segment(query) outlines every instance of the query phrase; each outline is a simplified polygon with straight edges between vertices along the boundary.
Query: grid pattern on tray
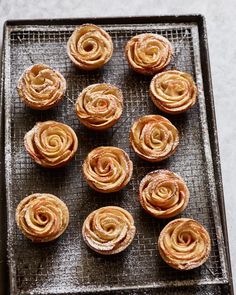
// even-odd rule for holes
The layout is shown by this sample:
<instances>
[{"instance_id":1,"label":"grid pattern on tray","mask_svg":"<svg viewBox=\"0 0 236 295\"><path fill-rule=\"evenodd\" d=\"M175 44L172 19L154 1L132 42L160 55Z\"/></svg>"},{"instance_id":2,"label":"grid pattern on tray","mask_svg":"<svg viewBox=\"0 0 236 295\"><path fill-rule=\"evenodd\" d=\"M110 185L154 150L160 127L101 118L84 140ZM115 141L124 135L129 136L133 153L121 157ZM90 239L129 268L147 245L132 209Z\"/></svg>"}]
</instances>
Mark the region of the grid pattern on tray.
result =
<instances>
[{"instance_id":1,"label":"grid pattern on tray","mask_svg":"<svg viewBox=\"0 0 236 295\"><path fill-rule=\"evenodd\" d=\"M198 86L202 87L195 69L195 53L194 45L198 40L197 34L193 34L193 26L172 26L164 28L159 24L144 28L133 26L119 28L119 26L105 26L114 41L114 53L112 59L103 69L91 72L83 72L73 66L66 54L66 43L72 31L71 27L60 30L31 30L26 28L10 32L10 96L5 98L10 111L8 142L11 146L10 169L9 187L12 187L9 205L9 215L13 216L18 202L25 196L35 192L48 192L57 195L67 203L70 213L70 224L68 229L60 239L47 245L35 245L25 239L17 229L14 222L10 222L9 241L9 261L13 271L13 281L15 289L20 295L31 291L36 294L95 291L104 290L112 286L118 289L149 285L163 286L170 285L182 285L194 283L205 284L224 283L225 281L216 228L213 213L218 209L213 207L211 185L206 173L205 151L203 146L202 131L199 104L182 116L167 116L180 131L181 140L177 153L169 159L157 164L147 163L137 157L130 147L128 136L131 124L136 118L145 114L160 114L148 97L150 77L138 75L129 69L124 57L124 45L133 35L149 31L159 33L168 38L174 47L175 54L168 68L176 68L191 73L197 80ZM205 265L186 274L169 268L161 259L156 249L156 241L161 230L168 220L155 220L142 211L137 200L137 193L139 182L146 173L159 168L170 169L181 175L186 181L191 195L190 202L186 210L181 216L194 218L203 224L209 232L212 240L212 250L210 258ZM113 204L123 207L132 213L137 229L137 233L133 243L126 251L112 257L103 257L89 250L82 241L81 230L83 221L90 212L100 207ZM23 136L38 121L43 121L53 119L69 124L76 131L80 144L75 158L67 167L52 171L36 166L26 153L23 144ZM91 190L83 180L81 169L84 158L91 149L101 145L113 145L124 149L130 156L134 164L134 173L131 182L120 192L104 196ZM91 131L80 125L75 115L73 103L82 89L88 85L96 82L107 82L117 85L122 89L125 101L125 109L119 122L110 130L100 133ZM59 70L67 80L67 88L66 97L61 104L51 110L42 112L31 110L20 101L15 87L21 73L33 63L41 62ZM199 95L199 100L205 98Z\"/></svg>"}]
</instances>

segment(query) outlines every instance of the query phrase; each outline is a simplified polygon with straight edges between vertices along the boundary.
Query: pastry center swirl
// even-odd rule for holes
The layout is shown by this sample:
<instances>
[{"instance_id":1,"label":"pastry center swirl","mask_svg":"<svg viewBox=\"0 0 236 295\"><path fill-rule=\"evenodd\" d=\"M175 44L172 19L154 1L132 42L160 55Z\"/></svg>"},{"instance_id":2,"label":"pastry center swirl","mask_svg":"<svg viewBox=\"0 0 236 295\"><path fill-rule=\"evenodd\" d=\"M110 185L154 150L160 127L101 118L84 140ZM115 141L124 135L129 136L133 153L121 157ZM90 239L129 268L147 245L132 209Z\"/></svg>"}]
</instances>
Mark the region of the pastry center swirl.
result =
<instances>
[{"instance_id":1,"label":"pastry center swirl","mask_svg":"<svg viewBox=\"0 0 236 295\"><path fill-rule=\"evenodd\" d=\"M165 37L155 34L146 34L142 34L132 37L126 46L126 54L129 64L138 72L146 74L152 74L156 73L160 71L169 64L171 58L173 53L172 47L169 41Z\"/></svg>"},{"instance_id":2,"label":"pastry center swirl","mask_svg":"<svg viewBox=\"0 0 236 295\"><path fill-rule=\"evenodd\" d=\"M57 167L62 165L68 161L75 153L77 149L78 143L77 137L73 130L67 125L54 121L48 121L42 122L36 124L34 128L27 133L25 137L25 145L27 150L34 159L38 163L43 166L48 167Z\"/></svg>"},{"instance_id":3,"label":"pastry center swirl","mask_svg":"<svg viewBox=\"0 0 236 295\"><path fill-rule=\"evenodd\" d=\"M186 207L188 203L189 199L189 191L185 183L181 177L174 173L170 171L166 170L158 170L151 172L144 177L140 184L139 191L139 196L142 207L150 214L157 218L169 218L174 216L178 214L183 211Z\"/></svg>"},{"instance_id":4,"label":"pastry center swirl","mask_svg":"<svg viewBox=\"0 0 236 295\"><path fill-rule=\"evenodd\" d=\"M130 179L132 174L133 166L127 154L122 150L118 148L112 147L99 147L90 152L85 161L83 167L83 171L86 179L93 189L103 192L108 192L120 190L122 188L128 183Z\"/></svg>"},{"instance_id":5,"label":"pastry center swirl","mask_svg":"<svg viewBox=\"0 0 236 295\"><path fill-rule=\"evenodd\" d=\"M94 211L87 217L84 223L82 232L86 242L91 248L98 252L105 254L112 254L117 253L121 251L127 247L131 242L134 236L135 232L134 222L132 217L129 212L119 207L113 206L107 206Z\"/></svg>"},{"instance_id":6,"label":"pastry center swirl","mask_svg":"<svg viewBox=\"0 0 236 295\"><path fill-rule=\"evenodd\" d=\"M49 194L34 194L22 200L18 206L17 211L16 217L18 225L26 236L32 240L36 242L45 242L57 238L64 231L68 224L69 213L67 207L61 200L54 196Z\"/></svg>"},{"instance_id":7,"label":"pastry center swirl","mask_svg":"<svg viewBox=\"0 0 236 295\"><path fill-rule=\"evenodd\" d=\"M120 117L122 113L123 105L123 96L120 90L116 87L112 85L108 84L93 84L84 89L79 96L76 103L76 111L79 118L84 125L93 129L105 129L111 127Z\"/></svg>"},{"instance_id":8,"label":"pastry center swirl","mask_svg":"<svg viewBox=\"0 0 236 295\"><path fill-rule=\"evenodd\" d=\"M88 70L92 70L100 67L106 63L111 58L113 50L113 46L112 41L108 33L107 33L101 28L95 25L91 24L86 24L88 25L83 25L79 27L74 31L69 40L67 45L68 53L73 62L78 66L83 69Z\"/></svg>"},{"instance_id":9,"label":"pastry center swirl","mask_svg":"<svg viewBox=\"0 0 236 295\"><path fill-rule=\"evenodd\" d=\"M187 73L175 70L171 70L156 75L152 80L150 86L150 95L155 105L163 111L169 113L181 113L185 111L194 105L196 101L197 97L197 88L193 79L191 75Z\"/></svg>"},{"instance_id":10,"label":"pastry center swirl","mask_svg":"<svg viewBox=\"0 0 236 295\"><path fill-rule=\"evenodd\" d=\"M198 266L205 262L209 255L210 251L210 238L207 232L202 225L194 220L185 218L180 218L169 223L163 230L159 238L159 245L160 253L166 262L170 264L170 265L179 269L190 269Z\"/></svg>"},{"instance_id":11,"label":"pastry center swirl","mask_svg":"<svg viewBox=\"0 0 236 295\"><path fill-rule=\"evenodd\" d=\"M155 115L148 115L143 117L142 117L133 124L130 135L131 143L134 149L139 155L147 160L152 161L159 161L167 157L174 152L178 144L179 138L177 129L172 125L170 121L161 116Z\"/></svg>"},{"instance_id":12,"label":"pastry center swirl","mask_svg":"<svg viewBox=\"0 0 236 295\"><path fill-rule=\"evenodd\" d=\"M35 109L48 109L54 106L60 101L64 94L66 87L66 82L62 75L59 72L52 69L48 66L43 64L37 64L26 70L20 79L18 83L18 90L19 94L24 102L31 107Z\"/></svg>"}]
</instances>

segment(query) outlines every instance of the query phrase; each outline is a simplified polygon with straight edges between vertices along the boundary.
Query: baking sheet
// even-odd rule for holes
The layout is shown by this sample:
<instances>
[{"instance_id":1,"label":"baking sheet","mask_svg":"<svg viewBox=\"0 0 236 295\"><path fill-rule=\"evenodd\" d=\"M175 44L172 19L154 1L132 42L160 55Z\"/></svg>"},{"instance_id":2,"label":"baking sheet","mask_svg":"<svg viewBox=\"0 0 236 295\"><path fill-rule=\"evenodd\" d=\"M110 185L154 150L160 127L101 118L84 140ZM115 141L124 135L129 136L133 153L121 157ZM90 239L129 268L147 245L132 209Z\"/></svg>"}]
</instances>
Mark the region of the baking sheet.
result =
<instances>
[{"instance_id":1,"label":"baking sheet","mask_svg":"<svg viewBox=\"0 0 236 295\"><path fill-rule=\"evenodd\" d=\"M195 290L195 294L219 294L224 294L231 281L225 249L220 212L223 210L218 198L221 187L221 179L215 179L217 168L213 160L218 160L211 134L216 132L214 122L209 121L209 110L212 106L208 94L204 89L206 73L202 73L201 52L206 36L199 35L200 30L198 21L181 21L175 17L168 17L165 23L163 18L149 23L140 19L116 20L97 20L91 21L102 25L111 35L114 45L114 53L112 59L103 69L92 72L80 71L73 66L66 54L66 43L76 24L87 22L87 20L44 21L10 23L6 25L4 48L4 90L3 94L5 115L5 165L8 224L8 261L12 294L54 294L104 292L108 290L113 294L121 292L142 294L143 290L155 293L157 289L163 294L163 287L192 286L196 287L186 287L184 295ZM199 92L197 105L183 115L173 116L163 115L171 120L181 133L180 145L175 155L159 164L147 163L136 156L130 146L128 137L130 126L136 118L145 114L162 114L155 107L147 94L151 78L139 75L130 70L124 57L124 46L133 35L144 32L153 32L161 34L169 39L174 47L175 54L168 68L176 68L191 73L196 80ZM138 185L143 176L150 171L163 168L173 170L184 178L190 190L190 202L186 210L179 217L191 217L202 223L209 231L212 241L212 251L209 260L200 268L187 272L174 271L162 261L156 249L156 241L161 230L169 220L155 220L142 210L137 199ZM70 211L70 226L63 236L56 241L46 245L34 245L19 232L14 221L15 208L21 199L32 192L46 192L55 194L67 204ZM130 211L134 217L137 230L137 234L132 245L124 252L111 257L104 257L89 250L81 239L81 228L85 217L92 211L104 205L118 205ZM24 149L23 138L26 132L33 127L36 122L50 119L56 120L69 124L77 133L80 145L75 159L66 167L53 171L39 167L29 158ZM113 145L124 149L130 156L134 163L134 175L127 187L120 192L104 196L91 190L83 180L81 171L83 161L89 151L100 145ZM74 103L80 91L91 83L107 82L114 84L122 89L125 101L125 107L122 117L114 127L102 133L88 130L79 124L74 111ZM61 104L52 110L40 112L29 109L19 99L16 88L16 84L22 72L33 63L46 63L61 72L67 80L67 88L66 97Z\"/></svg>"}]
</instances>

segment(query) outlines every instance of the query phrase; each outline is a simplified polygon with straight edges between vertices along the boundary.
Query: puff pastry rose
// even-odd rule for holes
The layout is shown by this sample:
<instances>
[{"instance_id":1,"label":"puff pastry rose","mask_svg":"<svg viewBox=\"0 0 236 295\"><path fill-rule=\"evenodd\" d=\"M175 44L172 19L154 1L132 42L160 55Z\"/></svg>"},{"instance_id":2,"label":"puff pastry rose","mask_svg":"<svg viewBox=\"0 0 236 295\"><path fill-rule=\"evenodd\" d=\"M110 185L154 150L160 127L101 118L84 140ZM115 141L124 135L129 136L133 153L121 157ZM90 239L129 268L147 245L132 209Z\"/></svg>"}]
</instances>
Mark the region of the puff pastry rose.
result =
<instances>
[{"instance_id":1,"label":"puff pastry rose","mask_svg":"<svg viewBox=\"0 0 236 295\"><path fill-rule=\"evenodd\" d=\"M171 114L177 114L185 112L195 104L197 97L197 88L195 83L191 75L185 72L174 70L169 70L156 75L153 78L150 85L150 89L149 93L152 100L157 107L164 112Z\"/></svg>"},{"instance_id":2,"label":"puff pastry rose","mask_svg":"<svg viewBox=\"0 0 236 295\"><path fill-rule=\"evenodd\" d=\"M35 64L26 70L20 78L17 86L18 92L22 100L25 104L33 109L41 110L45 110L53 107L58 104L63 97L66 89L66 82L63 76L57 71L44 64Z\"/></svg>"},{"instance_id":3,"label":"puff pastry rose","mask_svg":"<svg viewBox=\"0 0 236 295\"><path fill-rule=\"evenodd\" d=\"M139 199L142 206L148 213L157 218L168 218L173 217L182 212L186 207L188 203L189 199L189 191L184 181L181 177L174 173L170 171L166 170L157 170L149 173L143 178L140 184L139 189Z\"/></svg>"},{"instance_id":4,"label":"puff pastry rose","mask_svg":"<svg viewBox=\"0 0 236 295\"><path fill-rule=\"evenodd\" d=\"M204 263L208 258L210 253L211 247L211 241L208 233L204 227L199 223L193 219L183 218L179 218L181 219L176 219L167 224L161 232L158 241L158 248L161 256L166 263L170 266L176 269L183 270L189 270L198 267Z\"/></svg>"},{"instance_id":5,"label":"puff pastry rose","mask_svg":"<svg viewBox=\"0 0 236 295\"><path fill-rule=\"evenodd\" d=\"M170 42L164 37L160 35L156 34L148 33L144 33L146 34L141 34L133 37L129 40L126 46L125 51L127 60L132 69L139 73L151 75L161 71L170 63L171 58L173 54L173 50Z\"/></svg>"},{"instance_id":6,"label":"puff pastry rose","mask_svg":"<svg viewBox=\"0 0 236 295\"><path fill-rule=\"evenodd\" d=\"M161 161L171 156L175 151L179 143L179 136L178 131L174 125L167 119L159 115L147 115L140 118L135 122L131 128L130 137L130 141L133 148L136 153L142 158L150 162L156 162Z\"/></svg>"},{"instance_id":7,"label":"puff pastry rose","mask_svg":"<svg viewBox=\"0 0 236 295\"><path fill-rule=\"evenodd\" d=\"M90 128L96 130L104 130L113 126L121 116L123 108L123 96L121 91L115 86L108 84L102 83L104 84L94 84L89 86L82 91L77 100L76 105L76 113L81 123Z\"/></svg>"},{"instance_id":8,"label":"puff pastry rose","mask_svg":"<svg viewBox=\"0 0 236 295\"><path fill-rule=\"evenodd\" d=\"M104 30L100 27L93 24L85 24L76 28L70 37L67 44L67 52L71 60L75 65L84 70L92 70L97 69L101 67L109 61L112 55L113 51L113 45L112 40L109 34Z\"/></svg>"},{"instance_id":9,"label":"puff pastry rose","mask_svg":"<svg viewBox=\"0 0 236 295\"><path fill-rule=\"evenodd\" d=\"M101 254L109 255L118 253L122 251L129 246L133 239L135 235L136 229L134 225L134 221L132 215L126 210L116 206L106 206L108 207L103 207L94 211L85 219L82 230L82 233L84 240L89 247L95 251Z\"/></svg>"},{"instance_id":10,"label":"puff pastry rose","mask_svg":"<svg viewBox=\"0 0 236 295\"><path fill-rule=\"evenodd\" d=\"M54 240L60 236L66 229L68 225L69 221L69 212L67 207L64 202L57 197L51 194L45 193L35 193L23 199L18 205L16 211L16 221L19 228L25 236L34 242L42 243L43 242L48 242Z\"/></svg>"},{"instance_id":11,"label":"puff pastry rose","mask_svg":"<svg viewBox=\"0 0 236 295\"><path fill-rule=\"evenodd\" d=\"M54 121L46 121L44 122L38 122L30 131L26 133L24 140L24 144L27 151L32 158L40 165L47 168L56 168L61 167L68 163L72 158L77 150L78 144L77 136L76 135L72 128L65 124Z\"/></svg>"},{"instance_id":12,"label":"puff pastry rose","mask_svg":"<svg viewBox=\"0 0 236 295\"><path fill-rule=\"evenodd\" d=\"M88 155L84 162L83 166L83 170L84 176L90 187L97 191L104 193L108 193L115 192L120 190L127 185L131 178L133 170L133 164L126 152L119 148L111 146L103 146L93 149Z\"/></svg>"}]
</instances>

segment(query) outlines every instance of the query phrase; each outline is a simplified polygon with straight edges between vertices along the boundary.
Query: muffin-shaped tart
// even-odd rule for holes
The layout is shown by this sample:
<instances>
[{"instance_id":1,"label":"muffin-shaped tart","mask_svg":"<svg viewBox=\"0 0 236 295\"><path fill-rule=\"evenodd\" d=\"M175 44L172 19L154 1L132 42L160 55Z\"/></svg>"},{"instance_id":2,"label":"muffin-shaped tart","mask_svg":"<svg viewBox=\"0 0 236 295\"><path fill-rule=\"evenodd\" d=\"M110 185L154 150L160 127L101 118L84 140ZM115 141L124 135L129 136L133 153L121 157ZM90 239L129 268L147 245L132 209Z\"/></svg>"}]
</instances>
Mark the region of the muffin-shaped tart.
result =
<instances>
[{"instance_id":1,"label":"muffin-shaped tart","mask_svg":"<svg viewBox=\"0 0 236 295\"><path fill-rule=\"evenodd\" d=\"M142 158L150 162L158 162L163 160L171 156L175 152L177 147L179 143L179 135L178 131L174 125L167 119L159 115L147 115L142 117L135 121L131 128L130 137L130 141L133 148L136 153Z\"/></svg>"},{"instance_id":2,"label":"muffin-shaped tart","mask_svg":"<svg viewBox=\"0 0 236 295\"><path fill-rule=\"evenodd\" d=\"M134 221L132 215L126 210L116 206L106 206L108 207L103 207L94 211L88 215L83 224L82 233L84 240L89 247L93 250L101 254L108 255L115 254L120 252L127 248L131 243L135 235L136 229L134 225Z\"/></svg>"},{"instance_id":3,"label":"muffin-shaped tart","mask_svg":"<svg viewBox=\"0 0 236 295\"><path fill-rule=\"evenodd\" d=\"M158 74L154 76L151 82L149 94L154 104L162 111L171 114L177 114L182 113L186 111L190 108L196 103L197 95L197 88L195 83L191 75L185 72L174 70L170 70Z\"/></svg>"},{"instance_id":4,"label":"muffin-shaped tart","mask_svg":"<svg viewBox=\"0 0 236 295\"><path fill-rule=\"evenodd\" d=\"M76 135L72 128L65 124L54 121L47 121L43 122L38 122L31 130L26 133L24 140L24 144L26 149L30 156L34 159L36 163L46 168L56 168L61 167L67 164L72 158L77 150L78 144L77 136Z\"/></svg>"},{"instance_id":5,"label":"muffin-shaped tart","mask_svg":"<svg viewBox=\"0 0 236 295\"><path fill-rule=\"evenodd\" d=\"M144 33L146 34L141 34L133 37L129 40L125 48L125 52L127 60L131 68L137 72L143 74L151 75L159 72L163 70L170 62L171 58L173 54L173 50L170 42L164 37L160 35L156 34L148 33Z\"/></svg>"},{"instance_id":6,"label":"muffin-shaped tart","mask_svg":"<svg viewBox=\"0 0 236 295\"><path fill-rule=\"evenodd\" d=\"M115 192L120 190L127 185L131 178L133 170L133 164L126 152L119 148L111 146L101 146L91 151L86 158L83 165L83 172L85 179L92 189L104 193L108 193Z\"/></svg>"},{"instance_id":7,"label":"muffin-shaped tart","mask_svg":"<svg viewBox=\"0 0 236 295\"><path fill-rule=\"evenodd\" d=\"M66 229L68 225L69 221L69 212L67 207L64 202L57 197L51 194L45 193L35 193L23 199L18 205L16 211L16 221L19 228L24 235L28 238L34 242L40 243L47 242L54 240L60 236Z\"/></svg>"},{"instance_id":8,"label":"muffin-shaped tart","mask_svg":"<svg viewBox=\"0 0 236 295\"><path fill-rule=\"evenodd\" d=\"M168 218L173 217L182 212L186 207L188 203L189 199L189 191L184 181L181 177L174 173L170 171L166 170L157 170L149 173L143 178L140 184L139 189L139 200L142 206L146 212L150 214L156 218Z\"/></svg>"},{"instance_id":9,"label":"muffin-shaped tart","mask_svg":"<svg viewBox=\"0 0 236 295\"><path fill-rule=\"evenodd\" d=\"M93 24L85 24L76 28L70 37L67 44L67 52L69 57L74 64L78 67L84 70L92 70L97 69L101 67L109 61L112 55L113 51L113 45L112 40L109 34L104 30L100 27Z\"/></svg>"},{"instance_id":10,"label":"muffin-shaped tart","mask_svg":"<svg viewBox=\"0 0 236 295\"><path fill-rule=\"evenodd\" d=\"M208 258L210 253L211 247L211 242L210 237L207 231L201 224L196 221L192 219L184 218L179 218L181 219L176 219L167 224L161 232L158 241L158 248L161 256L166 263L170 266L176 269L181 270L189 270L198 267L204 263Z\"/></svg>"},{"instance_id":11,"label":"muffin-shaped tart","mask_svg":"<svg viewBox=\"0 0 236 295\"><path fill-rule=\"evenodd\" d=\"M113 126L121 116L123 108L123 96L121 90L115 86L108 84L104 83L102 84L94 84L89 86L82 91L79 96L76 102L76 113L81 123L87 127L91 129L98 130L104 130Z\"/></svg>"},{"instance_id":12,"label":"muffin-shaped tart","mask_svg":"<svg viewBox=\"0 0 236 295\"><path fill-rule=\"evenodd\" d=\"M22 75L19 80L17 87L19 95L24 103L28 106L33 109L40 110L46 110L51 108L58 104L64 96L66 88L66 82L63 76L57 71L44 64L35 64L26 70Z\"/></svg>"}]
</instances>

